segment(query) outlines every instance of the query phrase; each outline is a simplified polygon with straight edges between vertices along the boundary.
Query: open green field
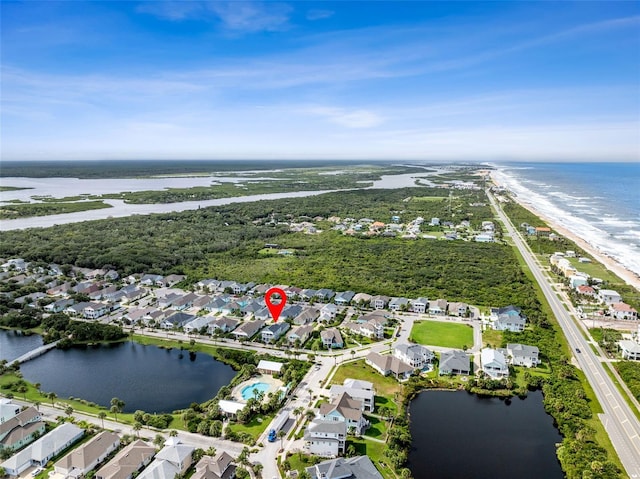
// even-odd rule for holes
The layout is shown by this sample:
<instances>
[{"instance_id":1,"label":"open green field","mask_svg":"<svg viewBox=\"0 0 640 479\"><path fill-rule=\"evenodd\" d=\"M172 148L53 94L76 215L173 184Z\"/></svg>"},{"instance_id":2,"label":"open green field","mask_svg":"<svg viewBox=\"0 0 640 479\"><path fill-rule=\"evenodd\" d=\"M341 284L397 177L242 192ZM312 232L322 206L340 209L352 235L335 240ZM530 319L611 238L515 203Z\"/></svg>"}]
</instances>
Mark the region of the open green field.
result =
<instances>
[{"instance_id":1,"label":"open green field","mask_svg":"<svg viewBox=\"0 0 640 479\"><path fill-rule=\"evenodd\" d=\"M446 199L446 197L444 196L418 196L411 199L414 201L419 201L417 202L424 201L440 201Z\"/></svg>"},{"instance_id":2,"label":"open green field","mask_svg":"<svg viewBox=\"0 0 640 479\"><path fill-rule=\"evenodd\" d=\"M501 331L490 329L482 331L482 345L485 346L488 344L492 347L496 348L501 347L503 336L503 332Z\"/></svg>"},{"instance_id":3,"label":"open green field","mask_svg":"<svg viewBox=\"0 0 640 479\"><path fill-rule=\"evenodd\" d=\"M395 393L401 392L401 385L394 379L389 377L385 377L381 375L368 365L366 365L364 360L359 360L339 366L332 379L331 384L335 384L342 385L345 379L350 378L373 382L377 396L380 395L393 399Z\"/></svg>"},{"instance_id":4,"label":"open green field","mask_svg":"<svg viewBox=\"0 0 640 479\"><path fill-rule=\"evenodd\" d=\"M271 414L267 415L256 415L250 422L245 424L235 423L230 423L229 427L233 432L237 434L242 432L250 434L256 441L260 435L261 435L269 424L274 418L275 414Z\"/></svg>"},{"instance_id":5,"label":"open green field","mask_svg":"<svg viewBox=\"0 0 640 479\"><path fill-rule=\"evenodd\" d=\"M473 345L473 329L469 326L461 324L439 322L433 321L419 321L414 323L410 336L410 340L423 345L427 345L456 348L461 349L466 345L470 349Z\"/></svg>"}]
</instances>

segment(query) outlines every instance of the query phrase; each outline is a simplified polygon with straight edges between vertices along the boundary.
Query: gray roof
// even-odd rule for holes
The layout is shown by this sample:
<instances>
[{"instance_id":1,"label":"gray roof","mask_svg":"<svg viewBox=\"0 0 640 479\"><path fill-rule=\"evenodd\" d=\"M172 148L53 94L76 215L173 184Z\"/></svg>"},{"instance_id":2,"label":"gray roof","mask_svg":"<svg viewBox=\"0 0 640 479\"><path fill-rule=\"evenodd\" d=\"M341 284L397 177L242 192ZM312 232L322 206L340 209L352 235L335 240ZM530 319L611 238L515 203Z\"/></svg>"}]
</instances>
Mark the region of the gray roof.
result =
<instances>
[{"instance_id":1,"label":"gray roof","mask_svg":"<svg viewBox=\"0 0 640 479\"><path fill-rule=\"evenodd\" d=\"M441 353L440 363L439 368L441 372L444 371L458 370L459 371L470 371L469 356L465 352L458 350L449 350Z\"/></svg>"},{"instance_id":2,"label":"gray roof","mask_svg":"<svg viewBox=\"0 0 640 479\"><path fill-rule=\"evenodd\" d=\"M506 348L509 353L514 357L519 356L526 357L537 356L539 353L539 348L535 346L526 345L515 343L509 343Z\"/></svg>"},{"instance_id":3,"label":"gray roof","mask_svg":"<svg viewBox=\"0 0 640 479\"><path fill-rule=\"evenodd\" d=\"M346 459L342 457L321 462L313 466L306 468L307 474L308 472L312 479L341 479L345 478L352 479L383 479L383 477L377 470L368 456L358 456Z\"/></svg>"},{"instance_id":4,"label":"gray roof","mask_svg":"<svg viewBox=\"0 0 640 479\"><path fill-rule=\"evenodd\" d=\"M411 359L421 359L425 354L428 358L433 356L433 352L427 348L421 345L417 344L400 344L394 347L394 349Z\"/></svg>"}]
</instances>

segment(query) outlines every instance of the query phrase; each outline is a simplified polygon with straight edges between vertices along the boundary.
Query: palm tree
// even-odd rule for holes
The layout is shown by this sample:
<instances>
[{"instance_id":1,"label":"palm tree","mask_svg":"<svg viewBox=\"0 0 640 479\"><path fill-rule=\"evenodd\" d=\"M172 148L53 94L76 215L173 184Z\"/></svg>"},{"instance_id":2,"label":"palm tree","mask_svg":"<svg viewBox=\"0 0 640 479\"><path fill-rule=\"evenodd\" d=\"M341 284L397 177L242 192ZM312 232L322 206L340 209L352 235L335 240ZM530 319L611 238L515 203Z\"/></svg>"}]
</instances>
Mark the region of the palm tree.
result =
<instances>
[{"instance_id":1,"label":"palm tree","mask_svg":"<svg viewBox=\"0 0 640 479\"><path fill-rule=\"evenodd\" d=\"M115 418L116 422L117 420L117 413L121 413L122 412L125 405L125 402L120 399L116 397L113 397L110 402L111 406L110 411L114 414Z\"/></svg>"},{"instance_id":2,"label":"palm tree","mask_svg":"<svg viewBox=\"0 0 640 479\"><path fill-rule=\"evenodd\" d=\"M133 430L137 432L137 436L138 438L140 437L140 433L139 432L142 427L142 425L141 423L136 421L133 426Z\"/></svg>"},{"instance_id":3,"label":"palm tree","mask_svg":"<svg viewBox=\"0 0 640 479\"><path fill-rule=\"evenodd\" d=\"M114 416L116 422L118 421L117 416L117 412L118 414L119 410L117 406L111 406L110 411Z\"/></svg>"},{"instance_id":4,"label":"palm tree","mask_svg":"<svg viewBox=\"0 0 640 479\"><path fill-rule=\"evenodd\" d=\"M255 463L253 466L253 468L254 472L257 477L261 477L261 473L263 469L263 465L260 463Z\"/></svg>"},{"instance_id":5,"label":"palm tree","mask_svg":"<svg viewBox=\"0 0 640 479\"><path fill-rule=\"evenodd\" d=\"M33 384L35 385L34 386L36 390L40 393L42 393L41 389L40 391L41 385L42 384L37 382Z\"/></svg>"},{"instance_id":6,"label":"palm tree","mask_svg":"<svg viewBox=\"0 0 640 479\"><path fill-rule=\"evenodd\" d=\"M156 435L153 440L153 444L157 447L159 448L163 446L165 442L165 441L164 437L160 434L156 434Z\"/></svg>"},{"instance_id":7,"label":"palm tree","mask_svg":"<svg viewBox=\"0 0 640 479\"><path fill-rule=\"evenodd\" d=\"M28 392L28 388L26 385L22 385L18 388L18 392L22 394L23 395L23 399L26 400L26 393Z\"/></svg>"},{"instance_id":8,"label":"palm tree","mask_svg":"<svg viewBox=\"0 0 640 479\"><path fill-rule=\"evenodd\" d=\"M280 439L281 448L280 448L282 451L283 447L283 439L286 435L285 431L281 430L279 431L278 431L277 435Z\"/></svg>"},{"instance_id":9,"label":"palm tree","mask_svg":"<svg viewBox=\"0 0 640 479\"><path fill-rule=\"evenodd\" d=\"M179 433L175 430L171 430L169 433L169 436L172 437L176 437L178 434Z\"/></svg>"},{"instance_id":10,"label":"palm tree","mask_svg":"<svg viewBox=\"0 0 640 479\"><path fill-rule=\"evenodd\" d=\"M54 392L49 392L47 395L48 399L50 399L52 403L52 407L54 405L54 401L57 397L56 393Z\"/></svg>"},{"instance_id":11,"label":"palm tree","mask_svg":"<svg viewBox=\"0 0 640 479\"><path fill-rule=\"evenodd\" d=\"M65 409L65 414L70 417L71 417L72 413L73 415L74 410L72 406L67 406Z\"/></svg>"},{"instance_id":12,"label":"palm tree","mask_svg":"<svg viewBox=\"0 0 640 479\"><path fill-rule=\"evenodd\" d=\"M101 411L98 413L98 417L101 419L102 423L102 429L104 429L104 420L107 415L105 411Z\"/></svg>"},{"instance_id":13,"label":"palm tree","mask_svg":"<svg viewBox=\"0 0 640 479\"><path fill-rule=\"evenodd\" d=\"M294 415L297 417L301 416L302 415L304 411L302 407L298 407L293 410Z\"/></svg>"},{"instance_id":14,"label":"palm tree","mask_svg":"<svg viewBox=\"0 0 640 479\"><path fill-rule=\"evenodd\" d=\"M315 417L315 413L313 410L309 409L310 410L307 410L305 414L308 420L311 421Z\"/></svg>"},{"instance_id":15,"label":"palm tree","mask_svg":"<svg viewBox=\"0 0 640 479\"><path fill-rule=\"evenodd\" d=\"M34 404L37 410L39 411L39 407L41 403L40 401L35 401Z\"/></svg>"}]
</instances>

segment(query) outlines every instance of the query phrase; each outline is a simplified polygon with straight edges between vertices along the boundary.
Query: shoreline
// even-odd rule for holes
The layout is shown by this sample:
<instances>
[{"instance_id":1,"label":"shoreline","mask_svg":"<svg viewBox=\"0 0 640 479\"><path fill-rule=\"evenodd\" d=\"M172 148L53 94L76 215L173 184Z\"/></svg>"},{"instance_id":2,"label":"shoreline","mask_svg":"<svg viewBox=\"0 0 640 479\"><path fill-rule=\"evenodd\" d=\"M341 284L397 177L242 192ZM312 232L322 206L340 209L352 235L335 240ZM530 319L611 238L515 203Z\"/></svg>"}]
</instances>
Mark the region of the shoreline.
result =
<instances>
[{"instance_id":1,"label":"shoreline","mask_svg":"<svg viewBox=\"0 0 640 479\"><path fill-rule=\"evenodd\" d=\"M608 270L617 276L626 283L640 292L640 276L630 270L613 258L603 253L596 247L581 238L565 227L558 225L555 221L526 202L521 201L519 197L514 195L512 199L521 206L526 209L549 225L555 231L573 242L578 246L588 253ZM497 186L502 186L491 171L489 174L493 184Z\"/></svg>"}]
</instances>

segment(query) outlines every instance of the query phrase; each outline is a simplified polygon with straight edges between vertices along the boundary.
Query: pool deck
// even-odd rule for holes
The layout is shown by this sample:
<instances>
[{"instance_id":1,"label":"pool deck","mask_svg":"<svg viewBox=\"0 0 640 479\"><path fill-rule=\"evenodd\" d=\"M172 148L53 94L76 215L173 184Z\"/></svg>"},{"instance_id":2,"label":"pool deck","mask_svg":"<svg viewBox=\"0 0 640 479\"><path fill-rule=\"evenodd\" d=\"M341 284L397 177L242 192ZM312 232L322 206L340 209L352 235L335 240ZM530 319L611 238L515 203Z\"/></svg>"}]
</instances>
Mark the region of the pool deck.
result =
<instances>
[{"instance_id":1,"label":"pool deck","mask_svg":"<svg viewBox=\"0 0 640 479\"><path fill-rule=\"evenodd\" d=\"M283 386L283 382L279 380L274 378L270 375L259 375L241 383L234 388L232 392L232 396L234 400L244 403L247 401L242 397L242 389L249 385L259 382L266 383L269 387L265 392L265 400L269 392L273 393L278 392L279 388Z\"/></svg>"}]
</instances>

